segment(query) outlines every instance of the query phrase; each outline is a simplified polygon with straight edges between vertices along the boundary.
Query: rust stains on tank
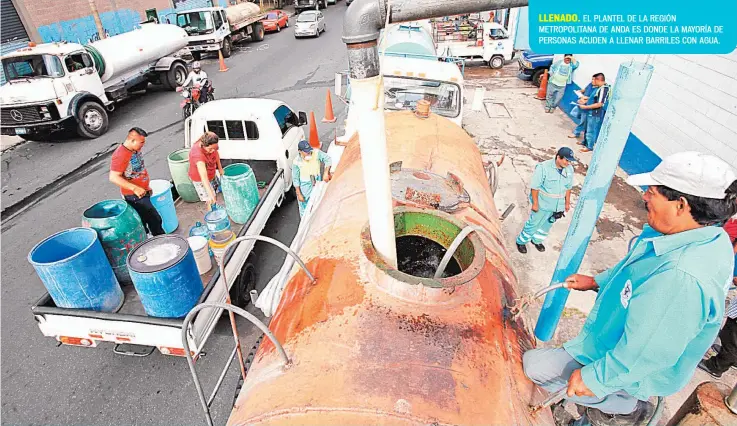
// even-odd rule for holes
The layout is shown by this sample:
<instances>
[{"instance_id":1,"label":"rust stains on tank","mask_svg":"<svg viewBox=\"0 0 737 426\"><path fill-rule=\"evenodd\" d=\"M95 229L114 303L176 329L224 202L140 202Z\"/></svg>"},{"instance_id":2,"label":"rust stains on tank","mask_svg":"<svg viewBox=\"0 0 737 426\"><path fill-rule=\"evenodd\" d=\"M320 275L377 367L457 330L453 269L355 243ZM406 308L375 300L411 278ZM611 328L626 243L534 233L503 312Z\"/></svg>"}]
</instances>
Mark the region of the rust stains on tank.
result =
<instances>
[{"instance_id":1,"label":"rust stains on tank","mask_svg":"<svg viewBox=\"0 0 737 426\"><path fill-rule=\"evenodd\" d=\"M316 258L305 264L317 279L314 284L301 269L289 282L286 287L278 308L270 324L270 328L280 342L288 341L306 329L333 316L342 314L345 308L359 304L364 300L365 292L354 271L355 266L342 259L322 258ZM273 344L266 338L261 352L274 350ZM329 285L334 282L341 283L341 285Z\"/></svg>"}]
</instances>

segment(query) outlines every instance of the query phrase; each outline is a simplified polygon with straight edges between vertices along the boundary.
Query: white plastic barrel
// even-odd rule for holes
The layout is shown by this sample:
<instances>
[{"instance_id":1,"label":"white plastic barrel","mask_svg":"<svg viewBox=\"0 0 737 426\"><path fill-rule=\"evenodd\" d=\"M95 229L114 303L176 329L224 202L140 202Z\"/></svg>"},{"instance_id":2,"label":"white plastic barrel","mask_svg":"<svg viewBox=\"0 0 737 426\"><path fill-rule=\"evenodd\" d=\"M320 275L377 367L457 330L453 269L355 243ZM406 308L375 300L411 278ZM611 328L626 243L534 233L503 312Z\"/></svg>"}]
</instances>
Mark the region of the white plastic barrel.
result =
<instances>
[{"instance_id":1,"label":"white plastic barrel","mask_svg":"<svg viewBox=\"0 0 737 426\"><path fill-rule=\"evenodd\" d=\"M185 47L188 43L186 31L178 26L169 24L151 24L141 24L141 28L94 42L91 44L101 55L105 63L105 71L101 78L103 83L143 65L148 64L175 53Z\"/></svg>"},{"instance_id":2,"label":"white plastic barrel","mask_svg":"<svg viewBox=\"0 0 737 426\"><path fill-rule=\"evenodd\" d=\"M200 275L207 273L212 267L212 263L208 248L208 241L205 237L199 236L192 236L187 239L190 247L193 251L198 271Z\"/></svg>"}]
</instances>

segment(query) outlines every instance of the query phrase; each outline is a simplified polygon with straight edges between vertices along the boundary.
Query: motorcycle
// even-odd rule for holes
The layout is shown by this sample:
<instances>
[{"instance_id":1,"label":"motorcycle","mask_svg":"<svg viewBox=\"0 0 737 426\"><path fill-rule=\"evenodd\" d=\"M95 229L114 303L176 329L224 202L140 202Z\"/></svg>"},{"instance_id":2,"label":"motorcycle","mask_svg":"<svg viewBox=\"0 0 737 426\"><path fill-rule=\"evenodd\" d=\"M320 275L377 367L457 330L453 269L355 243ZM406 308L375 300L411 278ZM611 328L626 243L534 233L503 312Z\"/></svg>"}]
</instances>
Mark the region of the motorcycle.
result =
<instances>
[{"instance_id":1,"label":"motorcycle","mask_svg":"<svg viewBox=\"0 0 737 426\"><path fill-rule=\"evenodd\" d=\"M181 93L184 100L179 104L183 111L183 116L185 120L194 113L198 107L207 102L214 100L214 88L212 88L206 79L202 85L196 84L192 87L188 89L183 87L178 87L176 90ZM203 100L202 98L202 93L204 90L207 94Z\"/></svg>"}]
</instances>

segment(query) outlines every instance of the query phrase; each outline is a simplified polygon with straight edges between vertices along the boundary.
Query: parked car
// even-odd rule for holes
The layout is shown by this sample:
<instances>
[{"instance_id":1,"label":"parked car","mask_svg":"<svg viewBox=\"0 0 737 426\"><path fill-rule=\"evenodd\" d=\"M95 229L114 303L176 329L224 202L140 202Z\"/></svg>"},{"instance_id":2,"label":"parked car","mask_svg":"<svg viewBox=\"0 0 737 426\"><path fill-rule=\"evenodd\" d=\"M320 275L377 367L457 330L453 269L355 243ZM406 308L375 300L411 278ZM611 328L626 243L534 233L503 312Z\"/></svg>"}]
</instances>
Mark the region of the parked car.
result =
<instances>
[{"instance_id":1,"label":"parked car","mask_svg":"<svg viewBox=\"0 0 737 426\"><path fill-rule=\"evenodd\" d=\"M310 36L319 37L321 32L326 31L326 25L323 13L319 11L303 11L297 18L295 26L295 38L306 36Z\"/></svg>"},{"instance_id":2,"label":"parked car","mask_svg":"<svg viewBox=\"0 0 737 426\"><path fill-rule=\"evenodd\" d=\"M539 54L535 53L530 50L525 50L519 59L519 66L520 70L518 77L523 80L530 81L539 88L544 71L550 68L552 64L554 55L552 54Z\"/></svg>"},{"instance_id":3,"label":"parked car","mask_svg":"<svg viewBox=\"0 0 737 426\"><path fill-rule=\"evenodd\" d=\"M306 10L319 10L327 8L327 0L294 0L294 5L296 13L298 14Z\"/></svg>"},{"instance_id":4,"label":"parked car","mask_svg":"<svg viewBox=\"0 0 737 426\"><path fill-rule=\"evenodd\" d=\"M265 31L274 31L279 32L283 28L289 27L289 19L288 15L284 12L280 10L273 10L267 13L266 19L262 20Z\"/></svg>"}]
</instances>

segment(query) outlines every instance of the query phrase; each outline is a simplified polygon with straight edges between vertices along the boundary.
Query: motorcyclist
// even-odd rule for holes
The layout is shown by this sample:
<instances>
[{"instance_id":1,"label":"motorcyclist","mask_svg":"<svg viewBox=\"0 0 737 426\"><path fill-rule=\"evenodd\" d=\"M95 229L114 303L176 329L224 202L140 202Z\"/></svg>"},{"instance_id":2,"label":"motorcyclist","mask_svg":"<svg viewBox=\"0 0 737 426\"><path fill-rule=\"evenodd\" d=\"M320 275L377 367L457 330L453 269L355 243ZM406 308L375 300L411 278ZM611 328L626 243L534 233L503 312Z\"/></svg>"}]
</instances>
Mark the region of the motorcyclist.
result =
<instances>
[{"instance_id":1,"label":"motorcyclist","mask_svg":"<svg viewBox=\"0 0 737 426\"><path fill-rule=\"evenodd\" d=\"M187 87L197 85L201 86L202 93L200 97L200 103L206 103L208 99L208 95L211 90L211 84L205 71L201 70L201 65L199 61L195 61L192 65L192 70L187 77L183 83L183 87Z\"/></svg>"}]
</instances>

